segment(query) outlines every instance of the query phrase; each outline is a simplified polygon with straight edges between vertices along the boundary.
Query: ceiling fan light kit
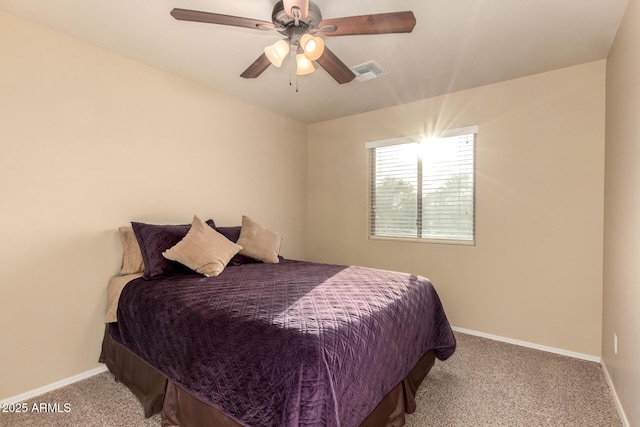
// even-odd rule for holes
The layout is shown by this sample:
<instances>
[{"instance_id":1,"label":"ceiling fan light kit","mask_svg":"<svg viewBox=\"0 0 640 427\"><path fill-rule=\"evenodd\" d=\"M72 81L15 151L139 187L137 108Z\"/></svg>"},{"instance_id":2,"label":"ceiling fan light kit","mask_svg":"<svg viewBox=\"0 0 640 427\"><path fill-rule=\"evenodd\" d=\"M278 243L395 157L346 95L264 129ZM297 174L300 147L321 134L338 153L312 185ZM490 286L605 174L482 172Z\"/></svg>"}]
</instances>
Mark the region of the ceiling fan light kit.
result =
<instances>
[{"instance_id":1,"label":"ceiling fan light kit","mask_svg":"<svg viewBox=\"0 0 640 427\"><path fill-rule=\"evenodd\" d=\"M296 75L300 76L307 75L315 71L315 67L314 67L312 62L306 57L304 53L297 53L296 56Z\"/></svg>"},{"instance_id":2,"label":"ceiling fan light kit","mask_svg":"<svg viewBox=\"0 0 640 427\"><path fill-rule=\"evenodd\" d=\"M279 68L288 54L290 50L289 44L284 40L280 40L272 45L265 47L264 51L271 64Z\"/></svg>"},{"instance_id":3,"label":"ceiling fan light kit","mask_svg":"<svg viewBox=\"0 0 640 427\"><path fill-rule=\"evenodd\" d=\"M317 35L333 36L399 33L410 33L417 22L412 11L395 12L337 18L323 20L320 10L311 0L283 0L276 3L272 12L272 22L206 12L175 8L170 13L175 19L187 21L209 23L279 32L284 38L271 45L264 48L264 53L260 56L240 75L244 78L256 78L271 65L280 67L290 50L296 52L296 75L307 75L316 70L311 61L315 61L340 84L351 82L356 76L325 44L323 39Z\"/></svg>"},{"instance_id":4,"label":"ceiling fan light kit","mask_svg":"<svg viewBox=\"0 0 640 427\"><path fill-rule=\"evenodd\" d=\"M307 58L312 61L316 61L324 52L324 42L322 38L314 36L308 33L307 33L302 36L300 40L300 44Z\"/></svg>"}]
</instances>

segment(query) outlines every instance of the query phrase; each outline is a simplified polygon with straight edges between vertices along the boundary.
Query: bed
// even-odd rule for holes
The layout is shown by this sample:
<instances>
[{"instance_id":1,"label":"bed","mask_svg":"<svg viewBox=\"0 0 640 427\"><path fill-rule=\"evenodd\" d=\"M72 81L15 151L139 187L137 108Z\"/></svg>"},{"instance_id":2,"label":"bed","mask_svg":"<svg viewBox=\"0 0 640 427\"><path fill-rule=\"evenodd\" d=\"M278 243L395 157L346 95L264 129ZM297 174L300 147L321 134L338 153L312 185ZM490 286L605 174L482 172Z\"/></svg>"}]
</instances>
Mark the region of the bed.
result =
<instances>
[{"instance_id":1,"label":"bed","mask_svg":"<svg viewBox=\"0 0 640 427\"><path fill-rule=\"evenodd\" d=\"M405 413L415 411L415 392L436 359L445 360L455 351L455 339L436 291L428 279L414 275L355 266L344 266L279 259L275 263L249 261L230 263L217 275L210 278L190 270L146 279L139 273L120 276L111 281L108 292L110 303L117 305L116 316L107 319L101 359L116 377L130 388L142 403L147 417L161 410L164 425L205 426L403 426Z\"/></svg>"}]
</instances>

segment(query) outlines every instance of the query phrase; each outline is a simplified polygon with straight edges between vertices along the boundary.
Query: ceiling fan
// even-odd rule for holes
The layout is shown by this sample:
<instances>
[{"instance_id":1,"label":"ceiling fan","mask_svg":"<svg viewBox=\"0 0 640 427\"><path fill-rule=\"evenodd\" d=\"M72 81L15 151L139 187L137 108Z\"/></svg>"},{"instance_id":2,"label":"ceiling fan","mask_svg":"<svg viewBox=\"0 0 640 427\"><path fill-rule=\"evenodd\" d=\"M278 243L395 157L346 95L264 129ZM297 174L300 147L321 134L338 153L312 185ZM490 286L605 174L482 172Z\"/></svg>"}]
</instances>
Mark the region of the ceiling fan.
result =
<instances>
[{"instance_id":1,"label":"ceiling fan","mask_svg":"<svg viewBox=\"0 0 640 427\"><path fill-rule=\"evenodd\" d=\"M246 78L256 78L271 65L279 67L290 51L295 51L296 57L297 75L304 75L314 71L312 61L316 61L322 67L340 84L352 81L356 76L330 49L324 46L324 40L318 35L331 36L361 35L396 33L410 33L417 22L412 11L395 12L327 19L323 20L319 7L309 0L283 0L276 3L272 12L272 22L207 12L176 8L170 12L174 19L240 27L268 31L277 31L283 36L281 40L265 48L265 52L256 59L240 76Z\"/></svg>"}]
</instances>

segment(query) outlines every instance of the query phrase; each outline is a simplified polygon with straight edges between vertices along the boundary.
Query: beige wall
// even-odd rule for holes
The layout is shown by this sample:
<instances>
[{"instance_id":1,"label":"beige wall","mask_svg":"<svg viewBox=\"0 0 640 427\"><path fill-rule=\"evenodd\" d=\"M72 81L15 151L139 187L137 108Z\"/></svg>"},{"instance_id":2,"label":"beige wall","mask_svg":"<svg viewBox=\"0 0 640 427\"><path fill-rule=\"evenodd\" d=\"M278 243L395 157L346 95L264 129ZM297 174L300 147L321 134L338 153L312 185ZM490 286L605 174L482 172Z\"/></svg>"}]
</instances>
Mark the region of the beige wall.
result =
<instances>
[{"instance_id":1,"label":"beige wall","mask_svg":"<svg viewBox=\"0 0 640 427\"><path fill-rule=\"evenodd\" d=\"M602 357L631 426L640 426L640 312L640 110L640 0L631 0L609 57L607 65L606 141L604 239L604 287ZM613 334L618 336L618 353L614 355Z\"/></svg>"},{"instance_id":2,"label":"beige wall","mask_svg":"<svg viewBox=\"0 0 640 427\"><path fill-rule=\"evenodd\" d=\"M119 270L117 227L134 220L162 223L189 223L195 212L204 218L213 217L220 225L239 225L243 212L285 235L282 251L287 257L304 258L306 194L306 126L227 97L200 86L4 14L0 12L0 181L1 219L0 272L0 400L40 387L97 367L106 301L105 292L108 279Z\"/></svg>"},{"instance_id":3,"label":"beige wall","mask_svg":"<svg viewBox=\"0 0 640 427\"><path fill-rule=\"evenodd\" d=\"M599 357L601 347L603 188L604 166L605 60L583 65L478 88L396 107L311 125L309 129L307 253L313 261L366 265L420 274L431 278L442 298L450 320L455 326ZM368 240L367 231L367 155L364 142L478 124L477 154L476 247Z\"/></svg>"}]
</instances>

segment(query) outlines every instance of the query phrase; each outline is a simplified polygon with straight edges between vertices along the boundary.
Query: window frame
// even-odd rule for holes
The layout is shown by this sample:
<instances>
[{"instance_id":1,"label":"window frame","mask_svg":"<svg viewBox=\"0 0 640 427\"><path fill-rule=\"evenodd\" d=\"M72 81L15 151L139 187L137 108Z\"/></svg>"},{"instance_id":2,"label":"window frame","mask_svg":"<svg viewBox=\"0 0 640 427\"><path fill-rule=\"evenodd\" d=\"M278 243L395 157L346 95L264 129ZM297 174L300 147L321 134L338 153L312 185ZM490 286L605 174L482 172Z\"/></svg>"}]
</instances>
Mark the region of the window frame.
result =
<instances>
[{"instance_id":1,"label":"window frame","mask_svg":"<svg viewBox=\"0 0 640 427\"><path fill-rule=\"evenodd\" d=\"M476 246L476 178L477 172L476 161L478 125L464 127L445 130L434 135L427 137L420 135L407 136L375 141L370 141L365 143L366 153L368 159L367 196L368 200L367 207L367 234L369 240L424 243L431 244L442 244L468 246ZM380 236L373 234L374 228L373 218L374 196L374 192L372 186L375 173L375 149L377 148L404 144L419 143L429 137L446 138L459 136L473 134L473 173L472 177L473 197L473 205L472 240L456 239L449 239L422 237ZM422 186L422 162L418 161L417 182ZM422 197L416 197L416 204L418 212L422 212L419 205L422 205ZM422 234L422 219L416 223L418 233Z\"/></svg>"}]
</instances>

